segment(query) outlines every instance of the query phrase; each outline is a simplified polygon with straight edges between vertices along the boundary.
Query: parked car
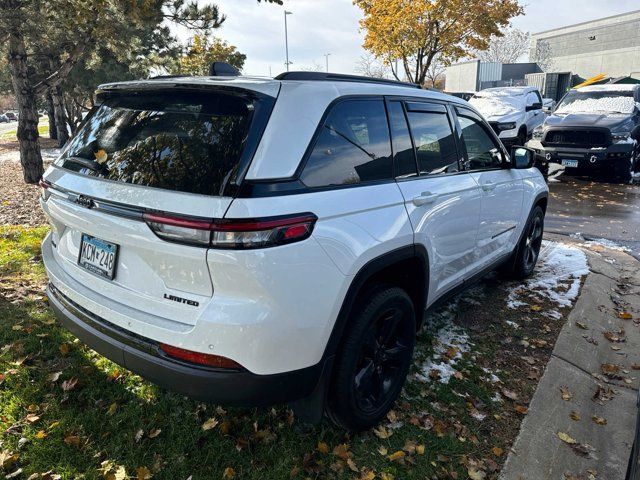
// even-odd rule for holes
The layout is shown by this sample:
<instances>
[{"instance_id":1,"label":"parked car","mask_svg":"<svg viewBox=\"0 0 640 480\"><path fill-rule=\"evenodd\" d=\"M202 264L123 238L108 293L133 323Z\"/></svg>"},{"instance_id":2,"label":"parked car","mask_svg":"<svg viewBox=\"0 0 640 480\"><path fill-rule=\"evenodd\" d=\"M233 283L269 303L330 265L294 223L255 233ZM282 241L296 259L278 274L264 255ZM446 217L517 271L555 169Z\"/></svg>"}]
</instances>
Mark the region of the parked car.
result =
<instances>
[{"instance_id":1,"label":"parked car","mask_svg":"<svg viewBox=\"0 0 640 480\"><path fill-rule=\"evenodd\" d=\"M155 383L196 398L231 405L259 406L290 401L301 419L319 421L324 410L336 424L352 430L368 429L383 419L403 387L425 309L496 267L520 278L532 274L540 250L548 190L528 148L518 148L509 154L481 115L461 99L387 80L310 72L289 72L272 79L244 77L181 77L102 85L97 93L97 105L60 157L44 174L41 204L52 227L42 246L50 303L62 323L91 348Z\"/></svg>"},{"instance_id":2,"label":"parked car","mask_svg":"<svg viewBox=\"0 0 640 480\"><path fill-rule=\"evenodd\" d=\"M18 115L14 112L5 112L5 116L10 120L8 121L18 121Z\"/></svg>"},{"instance_id":3,"label":"parked car","mask_svg":"<svg viewBox=\"0 0 640 480\"><path fill-rule=\"evenodd\" d=\"M9 123L10 121L7 115L5 114L0 114L0 123Z\"/></svg>"},{"instance_id":4,"label":"parked car","mask_svg":"<svg viewBox=\"0 0 640 480\"><path fill-rule=\"evenodd\" d=\"M532 139L527 145L537 151L537 162L543 172L548 171L549 162L563 165L567 173L598 176L613 174L625 181L631 180L634 172L640 169L640 151L638 146L640 138L640 112L638 107L640 100L640 85L612 84L583 87L570 91L562 99L553 112L538 129L534 130Z\"/></svg>"},{"instance_id":5,"label":"parked car","mask_svg":"<svg viewBox=\"0 0 640 480\"><path fill-rule=\"evenodd\" d=\"M503 143L509 146L516 145L524 145L534 129L544 122L545 115L542 109L542 98L536 87L499 87L486 89L476 93L469 102L483 115L499 136Z\"/></svg>"}]
</instances>

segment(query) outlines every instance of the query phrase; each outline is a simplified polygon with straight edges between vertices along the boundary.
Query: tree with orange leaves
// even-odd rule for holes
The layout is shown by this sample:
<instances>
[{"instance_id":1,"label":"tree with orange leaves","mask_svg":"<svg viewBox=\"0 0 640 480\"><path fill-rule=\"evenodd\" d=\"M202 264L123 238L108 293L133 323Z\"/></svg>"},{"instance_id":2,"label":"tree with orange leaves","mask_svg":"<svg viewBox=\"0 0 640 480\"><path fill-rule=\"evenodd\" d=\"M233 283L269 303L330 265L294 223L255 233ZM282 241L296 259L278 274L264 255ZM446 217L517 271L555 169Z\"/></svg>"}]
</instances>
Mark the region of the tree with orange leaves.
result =
<instances>
[{"instance_id":1,"label":"tree with orange leaves","mask_svg":"<svg viewBox=\"0 0 640 480\"><path fill-rule=\"evenodd\" d=\"M424 85L430 67L435 58L439 58L446 64L464 57L475 51L486 49L492 36L501 36L501 30L509 25L510 19L524 12L516 0L354 0L354 4L363 10L364 16L360 23L366 33L364 47L391 67L394 76L400 80L397 63L401 63L407 80Z\"/></svg>"}]
</instances>

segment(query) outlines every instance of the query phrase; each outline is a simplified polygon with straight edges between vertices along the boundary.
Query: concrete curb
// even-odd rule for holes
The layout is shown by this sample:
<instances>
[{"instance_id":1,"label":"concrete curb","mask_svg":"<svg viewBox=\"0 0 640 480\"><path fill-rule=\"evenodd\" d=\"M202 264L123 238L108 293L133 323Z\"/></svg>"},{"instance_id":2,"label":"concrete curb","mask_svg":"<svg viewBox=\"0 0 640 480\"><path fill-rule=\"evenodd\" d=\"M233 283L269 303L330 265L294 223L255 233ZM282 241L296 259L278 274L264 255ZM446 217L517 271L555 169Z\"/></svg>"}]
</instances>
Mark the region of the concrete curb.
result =
<instances>
[{"instance_id":1,"label":"concrete curb","mask_svg":"<svg viewBox=\"0 0 640 480\"><path fill-rule=\"evenodd\" d=\"M640 311L640 262L625 253L605 248L589 249L583 246L588 258L590 273L587 277L574 307L561 331L544 374L530 403L528 414L500 475L501 480L597 479L608 480L624 480L634 438L637 409L636 400L640 371L632 370L631 365L640 363L640 328L631 320L623 320L618 316L617 311L630 311L638 318ZM601 365L605 363L619 365L622 379L611 379L603 375ZM618 332L624 328L625 342L610 342L603 334L607 332ZM610 399L598 401L593 397L600 386L613 392ZM577 442L573 447L557 437L559 432L565 433ZM571 394L571 400L562 400L560 387L566 387ZM604 418L607 425L596 424L592 416ZM571 412L578 412L579 420L571 419ZM581 245L576 242L567 242L567 237L560 237L560 241Z\"/></svg>"}]
</instances>

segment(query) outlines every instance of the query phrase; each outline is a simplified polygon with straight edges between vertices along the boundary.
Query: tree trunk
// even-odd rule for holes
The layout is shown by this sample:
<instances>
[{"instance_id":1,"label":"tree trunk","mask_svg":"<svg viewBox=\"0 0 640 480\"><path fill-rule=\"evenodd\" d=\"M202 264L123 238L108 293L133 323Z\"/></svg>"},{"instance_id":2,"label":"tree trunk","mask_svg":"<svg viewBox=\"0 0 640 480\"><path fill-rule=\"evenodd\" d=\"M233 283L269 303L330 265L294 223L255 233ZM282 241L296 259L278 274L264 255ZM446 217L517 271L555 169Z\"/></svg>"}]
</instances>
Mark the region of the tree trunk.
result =
<instances>
[{"instance_id":1,"label":"tree trunk","mask_svg":"<svg viewBox=\"0 0 640 480\"><path fill-rule=\"evenodd\" d=\"M50 89L54 107L55 121L57 132L57 138L59 147L63 147L69 139L67 124L67 119L63 101L62 89L59 85Z\"/></svg>"},{"instance_id":2,"label":"tree trunk","mask_svg":"<svg viewBox=\"0 0 640 480\"><path fill-rule=\"evenodd\" d=\"M50 91L46 93L47 109L47 113L49 121L49 139L57 139L57 130L54 110L54 106L52 96Z\"/></svg>"},{"instance_id":3,"label":"tree trunk","mask_svg":"<svg viewBox=\"0 0 640 480\"><path fill-rule=\"evenodd\" d=\"M17 135L20 147L20 157L25 183L38 183L43 173L43 163L38 138L38 115L35 92L32 86L29 82L27 68L27 57L24 39L20 31L18 29L9 31L9 52L8 56L11 72L13 88L18 106L19 116Z\"/></svg>"}]
</instances>

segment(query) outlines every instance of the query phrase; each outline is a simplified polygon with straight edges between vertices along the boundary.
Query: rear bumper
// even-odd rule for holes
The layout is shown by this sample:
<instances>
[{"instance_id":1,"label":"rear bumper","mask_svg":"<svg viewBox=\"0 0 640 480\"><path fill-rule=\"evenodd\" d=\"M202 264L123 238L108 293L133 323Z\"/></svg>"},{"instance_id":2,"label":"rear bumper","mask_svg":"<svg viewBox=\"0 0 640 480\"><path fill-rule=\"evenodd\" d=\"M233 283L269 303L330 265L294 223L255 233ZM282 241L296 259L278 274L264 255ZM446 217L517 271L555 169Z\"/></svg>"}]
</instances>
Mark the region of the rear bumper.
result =
<instances>
[{"instance_id":1,"label":"rear bumper","mask_svg":"<svg viewBox=\"0 0 640 480\"><path fill-rule=\"evenodd\" d=\"M107 358L148 380L160 386L186 395L197 400L208 401L231 406L265 406L298 400L311 395L322 376L326 360L310 367L289 372L267 375L259 375L243 370L230 370L212 369L170 359L163 354L155 342L126 331L89 312L69 299L50 283L47 293L52 307L57 317L62 324L85 344Z\"/></svg>"}]
</instances>

